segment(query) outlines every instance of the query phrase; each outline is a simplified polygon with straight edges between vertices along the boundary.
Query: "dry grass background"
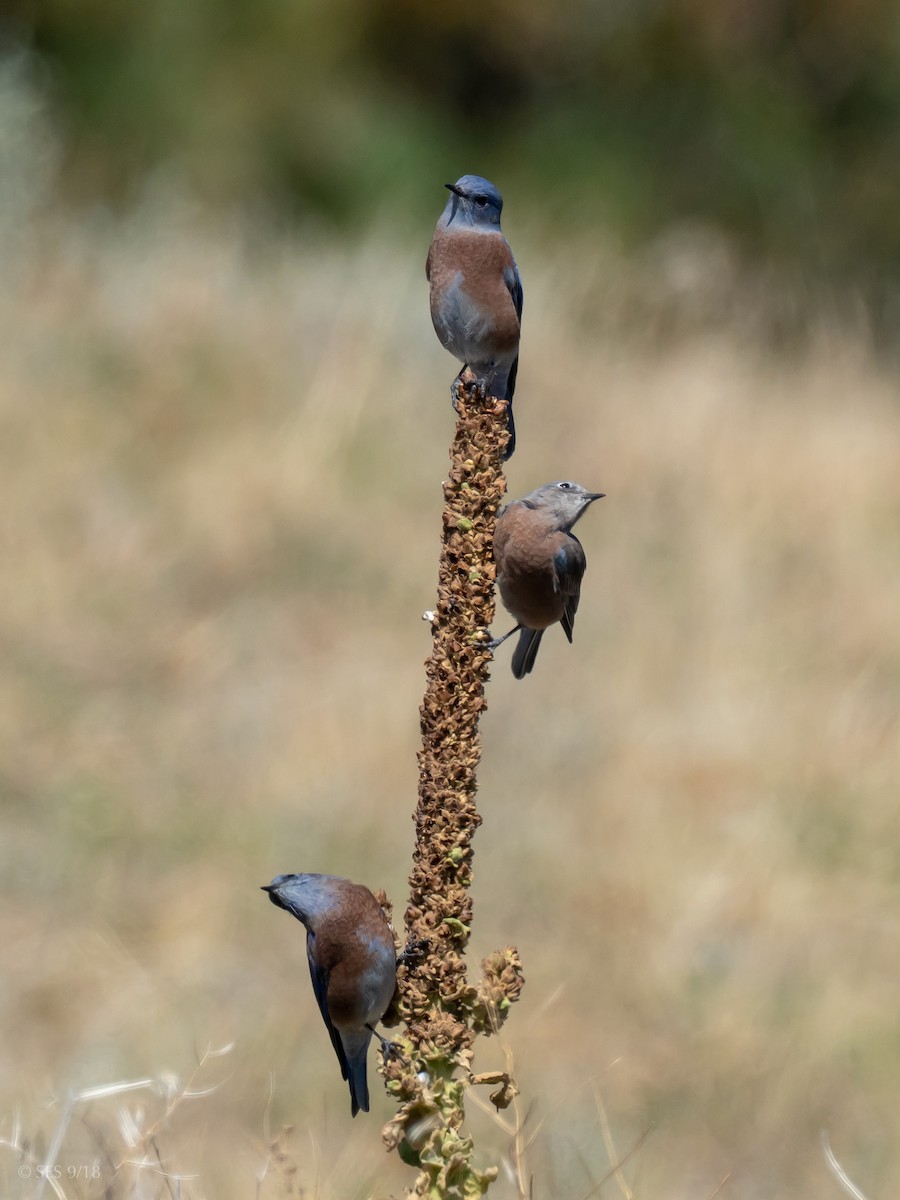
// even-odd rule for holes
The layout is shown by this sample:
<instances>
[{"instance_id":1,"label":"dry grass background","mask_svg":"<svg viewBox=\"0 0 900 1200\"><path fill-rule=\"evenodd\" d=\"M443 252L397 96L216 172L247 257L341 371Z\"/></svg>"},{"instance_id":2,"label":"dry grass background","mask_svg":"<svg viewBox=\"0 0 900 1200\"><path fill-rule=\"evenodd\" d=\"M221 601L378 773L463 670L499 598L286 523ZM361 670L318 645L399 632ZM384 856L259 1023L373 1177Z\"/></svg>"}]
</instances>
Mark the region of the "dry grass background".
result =
<instances>
[{"instance_id":1,"label":"dry grass background","mask_svg":"<svg viewBox=\"0 0 900 1200\"><path fill-rule=\"evenodd\" d=\"M0 1195L34 1195L16 1169L45 1155L67 1094L121 1080L157 1079L154 1088L85 1099L74 1108L55 1161L76 1166L157 1151L186 1196L355 1198L399 1195L411 1174L380 1148L379 1129L392 1110L374 1079L372 1114L355 1122L307 981L302 933L256 889L281 870L331 870L386 888L402 911L412 835L419 705L433 591L453 366L430 331L422 267L429 229L342 246L201 220L188 207L152 202L129 218L47 219L19 236L1 285L0 449L3 476L0 731L3 801L0 1023L0 1137L32 1149L0 1148ZM802 350L780 358L745 333L751 317L730 292L732 317L693 328L677 290L648 305L647 267L624 264L601 246L582 256L524 229L514 240L527 288L512 495L564 476L609 493L579 527L589 562L574 648L552 632L531 678L518 684L500 650L485 721L473 958L509 941L520 946L528 984L506 1033L529 1118L535 1200L632 1194L657 1200L714 1195L755 1198L840 1196L819 1144L823 1128L851 1177L873 1198L900 1190L898 971L900 916L897 780L900 775L900 411L895 380L873 361L860 334L823 321ZM158 1170L122 1168L113 1195L170 1195ZM185 1100L149 1135L207 1047L234 1043L229 1055L207 1061L191 1086L212 1093ZM508 1150L502 1130L472 1109L486 1160ZM66 1196L100 1195L96 1182L61 1179ZM646 1134L617 1180L599 1181ZM502 1048L485 1043L477 1067L499 1064ZM292 1124L273 1155L266 1143Z\"/></svg>"}]
</instances>

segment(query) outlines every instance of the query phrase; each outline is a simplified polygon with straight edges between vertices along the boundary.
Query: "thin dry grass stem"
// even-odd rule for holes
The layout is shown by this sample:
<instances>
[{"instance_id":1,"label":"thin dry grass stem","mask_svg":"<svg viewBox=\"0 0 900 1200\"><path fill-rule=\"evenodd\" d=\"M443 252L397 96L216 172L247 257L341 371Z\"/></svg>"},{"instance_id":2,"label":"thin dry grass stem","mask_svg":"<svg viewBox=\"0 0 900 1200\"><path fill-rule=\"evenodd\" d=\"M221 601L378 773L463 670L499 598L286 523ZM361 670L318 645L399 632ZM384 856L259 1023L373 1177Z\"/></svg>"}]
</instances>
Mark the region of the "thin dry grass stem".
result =
<instances>
[{"instance_id":1,"label":"thin dry grass stem","mask_svg":"<svg viewBox=\"0 0 900 1200\"><path fill-rule=\"evenodd\" d=\"M45 1152L39 1154L22 1135L20 1122L16 1118L10 1138L0 1138L0 1145L15 1151L18 1155L19 1177L24 1178L22 1169L26 1167L35 1181L34 1200L42 1200L49 1190L60 1200L70 1200L70 1194L64 1186L70 1176L59 1174L59 1167L66 1157L64 1148L73 1117L79 1106L148 1089L163 1100L162 1113L148 1125L144 1108L122 1106L117 1113L117 1130L122 1149L114 1150L104 1129L96 1128L85 1113L80 1120L106 1158L106 1169L90 1176L90 1184L106 1197L135 1192L139 1175L149 1169L160 1176L173 1200L180 1200L183 1181L189 1177L172 1171L165 1166L159 1144L159 1136L182 1101L210 1096L221 1084L197 1090L194 1084L209 1061L231 1052L231 1045L219 1049L209 1048L199 1059L193 1072L183 1086L171 1072L161 1072L158 1076L94 1086L70 1092L65 1098L52 1136ZM83 1176L73 1175L76 1187L83 1182ZM134 1178L126 1178L129 1167L134 1171Z\"/></svg>"},{"instance_id":2,"label":"thin dry grass stem","mask_svg":"<svg viewBox=\"0 0 900 1200\"><path fill-rule=\"evenodd\" d=\"M509 1173L517 1191L518 1200L529 1200L533 1190L533 1175L527 1168L527 1153L537 1138L545 1122L545 1118L541 1118L526 1139L526 1130L533 1111L531 1105L523 1115L519 1101L519 1092L514 1082L514 1057L510 1046L501 1040L506 1068L505 1072L490 1072L477 1075L472 1079L472 1084L500 1084L499 1088L490 1097L492 1104L485 1103L474 1086L467 1089L467 1096L500 1127L510 1140L509 1161ZM506 1119L501 1113L508 1106L512 1112L512 1120Z\"/></svg>"},{"instance_id":3,"label":"thin dry grass stem","mask_svg":"<svg viewBox=\"0 0 900 1200\"><path fill-rule=\"evenodd\" d=\"M50 1167L58 1162L61 1147L77 1102L82 1098L77 1094L70 1094L64 1102L54 1134L49 1145L40 1180L36 1192L36 1200L41 1200L48 1186L52 1187L56 1195L60 1197L64 1195L60 1183L51 1172Z\"/></svg>"},{"instance_id":4,"label":"thin dry grass stem","mask_svg":"<svg viewBox=\"0 0 900 1200\"><path fill-rule=\"evenodd\" d=\"M614 1143L604 1102L598 1088L594 1084L592 1088L601 1128L605 1147L610 1161L613 1165L611 1172L615 1179L625 1200L633 1200L633 1193L621 1170L624 1160L618 1160L617 1152Z\"/></svg>"},{"instance_id":5,"label":"thin dry grass stem","mask_svg":"<svg viewBox=\"0 0 900 1200\"><path fill-rule=\"evenodd\" d=\"M263 1139L265 1150L265 1155L263 1163L257 1175L257 1185L256 1190L257 1200L260 1200L262 1186L269 1172L271 1165L271 1156L273 1145L273 1140L271 1136L271 1115L275 1091L275 1073L270 1071L265 1109L263 1115Z\"/></svg>"},{"instance_id":6,"label":"thin dry grass stem","mask_svg":"<svg viewBox=\"0 0 900 1200\"><path fill-rule=\"evenodd\" d=\"M295 1185L298 1168L294 1155L285 1148L285 1144L294 1132L295 1127L291 1125L283 1125L278 1135L273 1137L271 1131L271 1114L275 1093L275 1074L270 1072L265 1110L263 1116L263 1145L260 1149L265 1158L257 1175L256 1194L257 1200L261 1200L264 1183L274 1168L283 1184L287 1196L295 1195ZM318 1195L318 1158L314 1139L312 1143L314 1160L316 1167L316 1182L314 1195Z\"/></svg>"},{"instance_id":7,"label":"thin dry grass stem","mask_svg":"<svg viewBox=\"0 0 900 1200\"><path fill-rule=\"evenodd\" d=\"M552 1007L565 991L565 983L560 983L554 989L537 1007L531 1014L526 1028L531 1029L537 1027Z\"/></svg>"},{"instance_id":8,"label":"thin dry grass stem","mask_svg":"<svg viewBox=\"0 0 900 1200\"><path fill-rule=\"evenodd\" d=\"M581 1200L588 1200L592 1197L596 1196L610 1179L616 1178L619 1183L621 1169L635 1153L641 1149L651 1130L649 1129L643 1132L624 1156L615 1160L614 1165L597 1181L592 1183L588 1191L582 1195ZM633 1196L633 1190L629 1188L627 1193ZM584 1166L584 1159L579 1155Z\"/></svg>"},{"instance_id":9,"label":"thin dry grass stem","mask_svg":"<svg viewBox=\"0 0 900 1200\"><path fill-rule=\"evenodd\" d=\"M494 570L492 547L495 519L506 485L502 467L507 438L504 401L487 396L470 380L456 386L457 426L451 453L451 472L445 484L437 600L432 619L432 652L426 663L426 690L420 713L423 747L419 755L419 797L415 814L416 838L406 920L407 946L419 950L398 969L398 1015L406 1024L406 1037L399 1040L404 1057L392 1056L382 1068L389 1091L402 1102L399 1113L384 1129L384 1142L421 1171L410 1195L466 1199L483 1194L498 1173L495 1167L480 1172L473 1166L473 1142L462 1130L466 1081L471 1078L474 1037L498 1029L523 986L521 966L514 947L497 952L483 962L484 978L477 988L468 981L464 956L471 929L472 839L481 821L475 803L480 746L478 724L486 705L484 690L490 667L489 629L494 615Z\"/></svg>"},{"instance_id":10,"label":"thin dry grass stem","mask_svg":"<svg viewBox=\"0 0 900 1200\"><path fill-rule=\"evenodd\" d=\"M581 1196L581 1200L588 1200L596 1195L610 1179L615 1179L623 1196L628 1200L633 1200L634 1192L622 1173L622 1168L642 1146L652 1130L652 1126L643 1132L624 1156L619 1157L612 1134L603 1100L596 1085L592 1083L592 1090L600 1121L604 1144L611 1167L601 1179L595 1182L592 1180L589 1190Z\"/></svg>"},{"instance_id":11,"label":"thin dry grass stem","mask_svg":"<svg viewBox=\"0 0 900 1200\"><path fill-rule=\"evenodd\" d=\"M168 1173L164 1165L156 1137L150 1138L150 1146L154 1152L161 1176L164 1181L172 1200L180 1200L181 1194L181 1177L175 1177L173 1186L173 1180Z\"/></svg>"},{"instance_id":12,"label":"thin dry grass stem","mask_svg":"<svg viewBox=\"0 0 900 1200\"><path fill-rule=\"evenodd\" d=\"M850 1179L832 1151L826 1131L822 1130L820 1136L821 1143L828 1167L845 1191L856 1200L867 1200L865 1193Z\"/></svg>"},{"instance_id":13,"label":"thin dry grass stem","mask_svg":"<svg viewBox=\"0 0 900 1200\"><path fill-rule=\"evenodd\" d=\"M155 1091L162 1092L165 1101L162 1113L148 1126L144 1127L145 1113L139 1109L132 1113L128 1108L121 1109L119 1115L120 1134L127 1147L126 1153L119 1158L113 1170L111 1183L129 1166L138 1173L149 1168L155 1170L158 1164L159 1172L170 1188L174 1181L180 1197L182 1182L191 1176L173 1172L164 1165L157 1140L174 1113L185 1100L202 1098L212 1095L222 1084L218 1084L198 1090L193 1086L209 1061L228 1054L233 1045L216 1049L209 1047L199 1059L193 1073L182 1086L172 1073L162 1073L152 1084ZM151 1149L156 1159L156 1165L150 1155ZM129 1085L121 1090L133 1090Z\"/></svg>"},{"instance_id":14,"label":"thin dry grass stem","mask_svg":"<svg viewBox=\"0 0 900 1200\"><path fill-rule=\"evenodd\" d=\"M708 1200L713 1200L722 1190L731 1177L730 1173L724 1176L720 1181L708 1198Z\"/></svg>"}]
</instances>

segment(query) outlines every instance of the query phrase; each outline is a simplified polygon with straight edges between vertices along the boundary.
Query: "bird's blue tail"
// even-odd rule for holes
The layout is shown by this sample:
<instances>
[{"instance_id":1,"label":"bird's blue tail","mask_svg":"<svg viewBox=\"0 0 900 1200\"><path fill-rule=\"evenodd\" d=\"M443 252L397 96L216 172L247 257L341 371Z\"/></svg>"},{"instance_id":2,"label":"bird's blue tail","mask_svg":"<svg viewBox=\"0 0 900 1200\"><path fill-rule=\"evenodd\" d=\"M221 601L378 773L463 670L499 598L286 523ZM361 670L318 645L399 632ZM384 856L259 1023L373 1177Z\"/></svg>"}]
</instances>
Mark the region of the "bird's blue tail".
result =
<instances>
[{"instance_id":1,"label":"bird's blue tail","mask_svg":"<svg viewBox=\"0 0 900 1200\"><path fill-rule=\"evenodd\" d=\"M368 1113L368 1081L366 1077L366 1050L347 1060L347 1081L350 1086L350 1116L355 1116L361 1110Z\"/></svg>"},{"instance_id":2,"label":"bird's blue tail","mask_svg":"<svg viewBox=\"0 0 900 1200\"><path fill-rule=\"evenodd\" d=\"M512 658L512 671L516 679L521 679L532 670L544 630L534 630L523 628L520 633Z\"/></svg>"},{"instance_id":3,"label":"bird's blue tail","mask_svg":"<svg viewBox=\"0 0 900 1200\"><path fill-rule=\"evenodd\" d=\"M349 1039L344 1038L344 1046L346 1054L347 1076L351 1099L351 1114L354 1118L360 1110L369 1112L369 1097L367 1081L367 1052L370 1039L370 1034L362 1044L351 1047L346 1046Z\"/></svg>"}]
</instances>

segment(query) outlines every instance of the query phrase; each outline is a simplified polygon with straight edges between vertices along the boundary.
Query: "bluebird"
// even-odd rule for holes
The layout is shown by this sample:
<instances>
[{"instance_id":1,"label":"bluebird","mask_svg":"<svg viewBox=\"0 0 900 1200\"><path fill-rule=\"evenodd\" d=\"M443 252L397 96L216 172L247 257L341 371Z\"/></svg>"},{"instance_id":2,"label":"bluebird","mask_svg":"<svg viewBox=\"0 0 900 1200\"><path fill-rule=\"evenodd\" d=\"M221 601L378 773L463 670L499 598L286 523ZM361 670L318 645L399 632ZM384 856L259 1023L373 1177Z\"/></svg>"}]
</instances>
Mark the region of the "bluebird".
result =
<instances>
[{"instance_id":1,"label":"bluebird","mask_svg":"<svg viewBox=\"0 0 900 1200\"><path fill-rule=\"evenodd\" d=\"M436 227L427 258L426 275L430 284L430 306L433 326L441 343L474 373L487 392L508 402L507 414L509 437L505 458L510 458L516 446L512 407L517 372L523 290L516 262L500 227L503 199L495 186L481 176L465 175L454 184L445 185L452 193Z\"/></svg>"},{"instance_id":2,"label":"bluebird","mask_svg":"<svg viewBox=\"0 0 900 1200\"><path fill-rule=\"evenodd\" d=\"M519 632L519 639L512 658L512 672L520 680L532 670L543 632L556 622L560 622L570 643L586 564L584 550L571 529L592 502L603 497L602 493L590 492L575 482L562 481L547 484L505 507L497 520L493 545L501 601L518 624L508 633L490 644L493 650L514 633Z\"/></svg>"},{"instance_id":3,"label":"bluebird","mask_svg":"<svg viewBox=\"0 0 900 1200\"><path fill-rule=\"evenodd\" d=\"M378 901L368 888L337 876L317 874L279 874L264 888L275 905L286 910L303 923L307 932L307 954L314 993L350 1092L352 1116L369 1109L366 1064L368 1046L374 1034L387 1049L392 1045L373 1028L388 1008L395 991L397 962L392 931Z\"/></svg>"}]
</instances>

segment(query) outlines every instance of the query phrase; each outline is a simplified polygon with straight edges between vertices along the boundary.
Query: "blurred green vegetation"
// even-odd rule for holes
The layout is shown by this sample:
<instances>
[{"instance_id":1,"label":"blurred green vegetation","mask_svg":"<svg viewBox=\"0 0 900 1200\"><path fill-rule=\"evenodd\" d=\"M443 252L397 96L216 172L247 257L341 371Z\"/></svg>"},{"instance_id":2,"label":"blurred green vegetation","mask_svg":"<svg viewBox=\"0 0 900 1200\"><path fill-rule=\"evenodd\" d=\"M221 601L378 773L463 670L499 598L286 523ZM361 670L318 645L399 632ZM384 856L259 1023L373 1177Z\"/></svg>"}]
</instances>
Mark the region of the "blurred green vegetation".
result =
<instances>
[{"instance_id":1,"label":"blurred green vegetation","mask_svg":"<svg viewBox=\"0 0 900 1200\"><path fill-rule=\"evenodd\" d=\"M119 0L6 0L3 39L34 50L66 138L66 186L69 196L128 200L154 170L171 169L212 200L245 203L350 229L388 208L400 220L435 209L434 181L471 169L495 177L532 221L555 228L571 221L614 230L628 243L639 242L678 221L721 227L755 262L759 255L817 277L878 287L900 277L900 10L889 0L607 0L414 2L410 0L193 0L159 0L146 5Z\"/></svg>"}]
</instances>

